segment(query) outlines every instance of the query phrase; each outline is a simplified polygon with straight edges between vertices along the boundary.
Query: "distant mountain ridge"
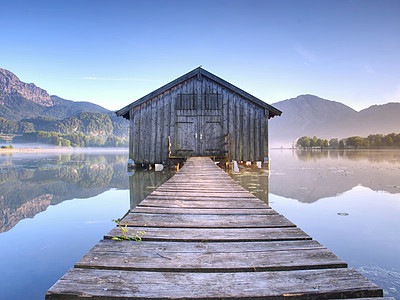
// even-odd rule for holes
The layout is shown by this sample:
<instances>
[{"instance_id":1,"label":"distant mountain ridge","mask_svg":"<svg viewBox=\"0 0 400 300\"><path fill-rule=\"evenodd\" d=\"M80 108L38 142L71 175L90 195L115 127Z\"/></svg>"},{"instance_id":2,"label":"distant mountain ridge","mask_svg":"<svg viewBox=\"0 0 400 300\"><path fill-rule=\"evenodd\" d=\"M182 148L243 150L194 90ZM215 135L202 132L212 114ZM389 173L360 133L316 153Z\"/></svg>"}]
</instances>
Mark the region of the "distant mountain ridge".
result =
<instances>
[{"instance_id":1,"label":"distant mountain ridge","mask_svg":"<svg viewBox=\"0 0 400 300\"><path fill-rule=\"evenodd\" d=\"M290 146L298 138L302 136L316 136L327 139L334 138L343 138L357 135L365 137L371 134L377 133L388 134L394 132L400 132L400 103L394 102L381 105L374 105L358 112L342 103L325 99L312 95L301 95L297 97L271 104L283 112L281 117L271 119L269 123L269 138L271 147Z\"/></svg>"},{"instance_id":2,"label":"distant mountain ridge","mask_svg":"<svg viewBox=\"0 0 400 300\"><path fill-rule=\"evenodd\" d=\"M98 105L88 102L77 102L64 99L54 95L49 95L46 90L39 88L33 83L25 83L19 80L17 76L10 71L0 68L0 117L14 121L18 121L25 118L48 117L60 120L72 116L81 112L108 113L111 111Z\"/></svg>"},{"instance_id":3,"label":"distant mountain ridge","mask_svg":"<svg viewBox=\"0 0 400 300\"><path fill-rule=\"evenodd\" d=\"M25 83L19 80L17 76L11 72L7 70L0 68L0 92L6 94L11 94L18 93L24 98L40 105L45 106L53 106L54 104L49 94L45 90L41 89L32 83ZM0 104L5 104L0 97Z\"/></svg>"},{"instance_id":4,"label":"distant mountain ridge","mask_svg":"<svg viewBox=\"0 0 400 300\"><path fill-rule=\"evenodd\" d=\"M78 102L67 100L57 96L48 94L46 90L41 89L32 83L25 83L19 80L17 76L10 71L0 68L0 133L7 134L21 134L34 131L45 131L56 132L62 134L82 133L86 135L96 136L105 138L111 135L126 138L128 134L129 121L122 118L118 118L114 113L98 105L88 102Z\"/></svg>"}]
</instances>

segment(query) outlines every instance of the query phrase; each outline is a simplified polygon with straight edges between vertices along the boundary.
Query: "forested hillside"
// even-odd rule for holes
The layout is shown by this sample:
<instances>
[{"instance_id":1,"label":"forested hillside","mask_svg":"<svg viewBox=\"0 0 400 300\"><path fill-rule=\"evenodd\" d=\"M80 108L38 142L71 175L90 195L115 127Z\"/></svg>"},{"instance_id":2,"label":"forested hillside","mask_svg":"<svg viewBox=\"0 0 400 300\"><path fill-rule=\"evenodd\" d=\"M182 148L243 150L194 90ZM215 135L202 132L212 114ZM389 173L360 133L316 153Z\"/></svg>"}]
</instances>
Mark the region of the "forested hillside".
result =
<instances>
[{"instance_id":1,"label":"forested hillside","mask_svg":"<svg viewBox=\"0 0 400 300\"><path fill-rule=\"evenodd\" d=\"M21 121L11 121L0 117L0 133L5 134L20 134L37 131L43 131L54 132L64 134L82 133L86 135L91 135L100 137L114 135L123 138L127 137L129 123L123 118L114 117L113 114L93 113L84 112L62 120L58 120L47 117L43 117L22 119Z\"/></svg>"},{"instance_id":2,"label":"forested hillside","mask_svg":"<svg viewBox=\"0 0 400 300\"><path fill-rule=\"evenodd\" d=\"M37 142L48 143L63 146L118 146L127 145L128 128L129 122L125 119L116 117L114 113L98 105L88 102L77 102L50 95L44 90L31 83L21 82L18 77L8 70L0 69L0 134L8 140L13 138L13 142Z\"/></svg>"}]
</instances>

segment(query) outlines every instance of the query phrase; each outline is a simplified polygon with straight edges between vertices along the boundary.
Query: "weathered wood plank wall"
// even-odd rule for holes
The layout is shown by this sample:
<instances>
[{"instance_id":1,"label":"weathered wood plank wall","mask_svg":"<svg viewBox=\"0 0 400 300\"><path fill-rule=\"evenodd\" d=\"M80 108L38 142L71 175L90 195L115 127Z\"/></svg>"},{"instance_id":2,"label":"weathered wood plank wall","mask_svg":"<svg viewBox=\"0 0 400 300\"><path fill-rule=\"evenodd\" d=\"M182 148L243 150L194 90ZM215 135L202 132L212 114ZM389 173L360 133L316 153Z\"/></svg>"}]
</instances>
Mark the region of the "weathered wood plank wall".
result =
<instances>
[{"instance_id":1,"label":"weathered wood plank wall","mask_svg":"<svg viewBox=\"0 0 400 300\"><path fill-rule=\"evenodd\" d=\"M170 137L173 153L177 156L223 156L228 149L224 144L225 136L229 133L230 147L229 151L231 160L244 161L263 161L268 155L268 110L244 98L238 94L204 76L198 76L189 79L146 102L130 110L130 156L137 164L148 164L161 163L165 164L169 163L168 146L168 137ZM178 102L184 96L194 102ZM177 149L191 146L194 150Z\"/></svg>"}]
</instances>

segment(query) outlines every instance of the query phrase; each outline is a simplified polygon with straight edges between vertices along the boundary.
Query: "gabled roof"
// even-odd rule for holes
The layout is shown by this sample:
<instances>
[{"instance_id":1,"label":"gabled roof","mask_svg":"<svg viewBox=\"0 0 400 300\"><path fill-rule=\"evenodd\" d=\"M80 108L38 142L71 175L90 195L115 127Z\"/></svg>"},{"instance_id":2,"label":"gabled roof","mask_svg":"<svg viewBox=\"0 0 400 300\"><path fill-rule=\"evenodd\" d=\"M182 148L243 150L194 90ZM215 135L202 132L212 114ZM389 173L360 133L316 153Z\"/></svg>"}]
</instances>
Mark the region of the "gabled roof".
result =
<instances>
[{"instance_id":1,"label":"gabled roof","mask_svg":"<svg viewBox=\"0 0 400 300\"><path fill-rule=\"evenodd\" d=\"M129 111L134 108L148 101L172 88L193 77L198 76L203 76L236 93L249 101L254 103L268 110L269 114L268 118L271 118L275 116L280 116L282 112L274 107L257 98L217 76L211 73L200 67L195 69L182 76L159 88L152 92L117 111L116 112L117 116L122 116L125 118L129 119Z\"/></svg>"}]
</instances>

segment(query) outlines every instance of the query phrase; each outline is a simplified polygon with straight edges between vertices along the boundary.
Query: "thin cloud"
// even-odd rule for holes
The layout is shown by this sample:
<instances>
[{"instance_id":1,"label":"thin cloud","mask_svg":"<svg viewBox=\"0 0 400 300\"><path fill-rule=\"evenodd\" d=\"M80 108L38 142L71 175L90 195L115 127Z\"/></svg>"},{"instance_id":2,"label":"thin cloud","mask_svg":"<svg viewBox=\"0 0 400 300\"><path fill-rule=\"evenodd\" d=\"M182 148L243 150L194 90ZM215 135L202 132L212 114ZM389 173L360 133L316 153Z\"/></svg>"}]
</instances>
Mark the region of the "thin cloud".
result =
<instances>
[{"instance_id":1,"label":"thin cloud","mask_svg":"<svg viewBox=\"0 0 400 300\"><path fill-rule=\"evenodd\" d=\"M83 77L84 80L102 81L145 81L152 82L156 81L156 80L144 78L115 78L97 77L93 77L89 76L87 77Z\"/></svg>"},{"instance_id":2,"label":"thin cloud","mask_svg":"<svg viewBox=\"0 0 400 300\"><path fill-rule=\"evenodd\" d=\"M318 61L318 57L311 51L298 44L295 44L293 48L296 53L309 62L313 63Z\"/></svg>"}]
</instances>

